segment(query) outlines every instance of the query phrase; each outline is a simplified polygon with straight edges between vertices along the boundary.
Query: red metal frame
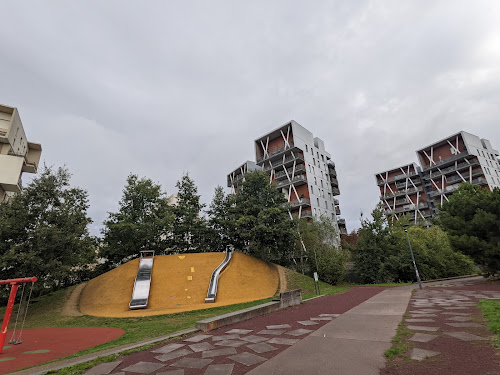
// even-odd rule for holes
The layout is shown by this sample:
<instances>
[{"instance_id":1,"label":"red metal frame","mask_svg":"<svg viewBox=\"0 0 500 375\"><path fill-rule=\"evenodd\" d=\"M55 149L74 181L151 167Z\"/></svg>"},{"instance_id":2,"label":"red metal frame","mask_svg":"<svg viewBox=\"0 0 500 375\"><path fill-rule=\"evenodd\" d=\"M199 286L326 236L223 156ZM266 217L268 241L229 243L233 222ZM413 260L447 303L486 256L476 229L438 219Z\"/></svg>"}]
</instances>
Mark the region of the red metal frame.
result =
<instances>
[{"instance_id":1,"label":"red metal frame","mask_svg":"<svg viewBox=\"0 0 500 375\"><path fill-rule=\"evenodd\" d=\"M0 280L0 285L12 285L8 301L7 307L0 332L0 355L2 352L7 332L8 326L13 309L16 295L19 284L32 282L36 282L38 280L37 277L29 277L27 278L20 278L16 279Z\"/></svg>"}]
</instances>

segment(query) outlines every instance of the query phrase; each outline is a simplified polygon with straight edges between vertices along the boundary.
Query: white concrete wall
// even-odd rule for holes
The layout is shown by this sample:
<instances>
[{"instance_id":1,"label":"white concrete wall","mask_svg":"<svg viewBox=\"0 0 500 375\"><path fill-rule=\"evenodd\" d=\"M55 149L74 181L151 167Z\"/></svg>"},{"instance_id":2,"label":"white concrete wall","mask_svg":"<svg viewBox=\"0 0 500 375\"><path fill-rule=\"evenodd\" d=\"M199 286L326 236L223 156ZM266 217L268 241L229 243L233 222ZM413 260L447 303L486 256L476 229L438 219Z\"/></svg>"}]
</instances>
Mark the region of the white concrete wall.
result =
<instances>
[{"instance_id":1,"label":"white concrete wall","mask_svg":"<svg viewBox=\"0 0 500 375\"><path fill-rule=\"evenodd\" d=\"M0 184L5 191L19 192L18 183L21 175L24 159L20 157L13 156L7 155L0 155Z\"/></svg>"}]
</instances>

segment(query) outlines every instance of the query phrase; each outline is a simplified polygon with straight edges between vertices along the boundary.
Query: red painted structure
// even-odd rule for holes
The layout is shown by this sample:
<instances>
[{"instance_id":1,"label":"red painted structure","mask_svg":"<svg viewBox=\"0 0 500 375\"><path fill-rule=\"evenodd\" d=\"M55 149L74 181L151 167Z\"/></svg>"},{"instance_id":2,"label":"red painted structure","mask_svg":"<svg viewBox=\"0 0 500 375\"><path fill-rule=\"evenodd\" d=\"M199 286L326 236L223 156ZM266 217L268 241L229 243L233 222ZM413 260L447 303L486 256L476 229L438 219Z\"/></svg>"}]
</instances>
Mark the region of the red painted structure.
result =
<instances>
[{"instance_id":1,"label":"red painted structure","mask_svg":"<svg viewBox=\"0 0 500 375\"><path fill-rule=\"evenodd\" d=\"M24 283L35 282L38 280L37 277L30 277L26 278L20 278L16 279L0 280L0 285L12 285L8 301L7 307L0 332L0 353L1 355L4 345L10 318L13 310L15 299L17 293L18 285Z\"/></svg>"}]
</instances>

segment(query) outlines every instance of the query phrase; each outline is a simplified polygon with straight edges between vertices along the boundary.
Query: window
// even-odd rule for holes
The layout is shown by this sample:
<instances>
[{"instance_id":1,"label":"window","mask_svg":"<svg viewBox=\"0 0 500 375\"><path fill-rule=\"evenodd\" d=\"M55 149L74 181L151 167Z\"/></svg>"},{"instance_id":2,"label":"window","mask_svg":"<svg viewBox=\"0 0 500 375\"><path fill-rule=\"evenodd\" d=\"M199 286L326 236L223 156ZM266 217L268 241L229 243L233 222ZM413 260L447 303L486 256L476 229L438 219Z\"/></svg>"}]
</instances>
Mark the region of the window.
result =
<instances>
[{"instance_id":1,"label":"window","mask_svg":"<svg viewBox=\"0 0 500 375\"><path fill-rule=\"evenodd\" d=\"M322 189L324 187L323 182L323 180L320 180L321 184Z\"/></svg>"},{"instance_id":2,"label":"window","mask_svg":"<svg viewBox=\"0 0 500 375\"><path fill-rule=\"evenodd\" d=\"M316 161L314 157L313 159L313 163L316 167Z\"/></svg>"},{"instance_id":3,"label":"window","mask_svg":"<svg viewBox=\"0 0 500 375\"><path fill-rule=\"evenodd\" d=\"M317 152L317 157L319 160L319 152Z\"/></svg>"},{"instance_id":4,"label":"window","mask_svg":"<svg viewBox=\"0 0 500 375\"><path fill-rule=\"evenodd\" d=\"M324 155L321 155L321 159L324 163Z\"/></svg>"},{"instance_id":5,"label":"window","mask_svg":"<svg viewBox=\"0 0 500 375\"><path fill-rule=\"evenodd\" d=\"M324 178L323 171L321 171L321 177Z\"/></svg>"},{"instance_id":6,"label":"window","mask_svg":"<svg viewBox=\"0 0 500 375\"><path fill-rule=\"evenodd\" d=\"M308 145L305 145L306 149L306 152L308 152Z\"/></svg>"},{"instance_id":7,"label":"window","mask_svg":"<svg viewBox=\"0 0 500 375\"><path fill-rule=\"evenodd\" d=\"M328 203L325 199L325 206L327 210L328 208Z\"/></svg>"},{"instance_id":8,"label":"window","mask_svg":"<svg viewBox=\"0 0 500 375\"><path fill-rule=\"evenodd\" d=\"M317 179L315 176L314 179L315 185L317 185Z\"/></svg>"},{"instance_id":9,"label":"window","mask_svg":"<svg viewBox=\"0 0 500 375\"><path fill-rule=\"evenodd\" d=\"M317 211L315 207L314 210L314 216L317 216Z\"/></svg>"},{"instance_id":10,"label":"window","mask_svg":"<svg viewBox=\"0 0 500 375\"><path fill-rule=\"evenodd\" d=\"M313 152L313 148L311 147L310 151L312 155L314 155Z\"/></svg>"},{"instance_id":11,"label":"window","mask_svg":"<svg viewBox=\"0 0 500 375\"><path fill-rule=\"evenodd\" d=\"M311 192L311 194L314 194L314 190L312 185L310 186Z\"/></svg>"},{"instance_id":12,"label":"window","mask_svg":"<svg viewBox=\"0 0 500 375\"><path fill-rule=\"evenodd\" d=\"M320 198L317 198L317 202L318 208L320 206L319 199Z\"/></svg>"},{"instance_id":13,"label":"window","mask_svg":"<svg viewBox=\"0 0 500 375\"><path fill-rule=\"evenodd\" d=\"M312 172L311 166L312 165L308 164L309 168L309 172Z\"/></svg>"}]
</instances>

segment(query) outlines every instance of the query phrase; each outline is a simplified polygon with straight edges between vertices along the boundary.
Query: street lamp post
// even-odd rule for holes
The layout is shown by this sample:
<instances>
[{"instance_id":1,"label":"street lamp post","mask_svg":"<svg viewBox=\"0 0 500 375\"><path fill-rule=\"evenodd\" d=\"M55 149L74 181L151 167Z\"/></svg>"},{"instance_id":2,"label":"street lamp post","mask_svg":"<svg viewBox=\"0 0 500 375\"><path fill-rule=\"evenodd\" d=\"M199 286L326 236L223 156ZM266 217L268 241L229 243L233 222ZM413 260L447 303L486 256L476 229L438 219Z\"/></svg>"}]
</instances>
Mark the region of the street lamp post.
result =
<instances>
[{"instance_id":1,"label":"street lamp post","mask_svg":"<svg viewBox=\"0 0 500 375\"><path fill-rule=\"evenodd\" d=\"M404 231L405 231L408 242L409 247L416 275L420 290L422 290L422 286L418 270L416 265L414 256L411 245L410 240L408 235L408 231L405 227Z\"/></svg>"}]
</instances>

